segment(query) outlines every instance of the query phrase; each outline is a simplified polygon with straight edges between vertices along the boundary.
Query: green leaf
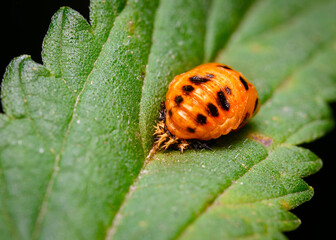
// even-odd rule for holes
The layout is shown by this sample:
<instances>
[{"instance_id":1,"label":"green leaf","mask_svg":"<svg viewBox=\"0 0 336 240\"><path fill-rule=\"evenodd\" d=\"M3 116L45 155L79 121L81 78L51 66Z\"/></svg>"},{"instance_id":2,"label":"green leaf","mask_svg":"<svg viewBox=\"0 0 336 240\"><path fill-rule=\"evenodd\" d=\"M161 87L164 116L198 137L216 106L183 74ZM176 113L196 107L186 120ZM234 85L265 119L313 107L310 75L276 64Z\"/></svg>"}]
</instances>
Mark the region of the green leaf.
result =
<instances>
[{"instance_id":1,"label":"green leaf","mask_svg":"<svg viewBox=\"0 0 336 240\"><path fill-rule=\"evenodd\" d=\"M292 1L263 0L257 1L212 0L160 0L102 1L92 0L90 7L90 24L76 11L66 7L62 8L54 15L43 44L43 66L35 62L25 55L16 58L8 65L2 84L1 98L5 113L0 116L0 235L7 239L284 239L283 231L293 230L299 226L300 220L288 211L313 197L313 189L300 179L320 170L322 161L310 151L296 145L321 137L333 127L332 113L327 103L336 100L336 30L332 24L336 2L325 0L317 2L312 0ZM227 64L242 72L257 88L263 106L257 116L241 130L210 142L213 152L188 150L183 155L173 150L148 155L153 143L152 134L160 103L164 99L169 83L174 76L204 62L213 60Z\"/></svg>"},{"instance_id":2,"label":"green leaf","mask_svg":"<svg viewBox=\"0 0 336 240\"><path fill-rule=\"evenodd\" d=\"M97 31L97 35L85 20L76 12L68 8L62 8L55 14L44 42L43 55L44 67L35 63L26 56L13 60L7 70L3 83L2 98L4 109L9 118L5 119L1 131L1 175L1 183L3 187L2 208L6 210L6 226L18 238L48 238L51 234L55 239L100 238L113 218L125 194L143 163L143 153L139 136L138 118L139 112L138 104L141 97L142 78L149 52L154 17L157 1L135 1L128 4L109 27L108 36L104 44L100 44L103 30ZM93 2L91 10L95 12L109 11L111 2L99 3ZM113 18L113 14L99 16Z\"/></svg>"},{"instance_id":3,"label":"green leaf","mask_svg":"<svg viewBox=\"0 0 336 240\"><path fill-rule=\"evenodd\" d=\"M154 24L153 40L146 70L146 76L143 87L142 97L140 105L140 127L144 150L147 152L152 148L153 143L154 123L157 117L160 106L160 102L165 100L165 93L167 92L169 83L174 76L182 72L187 71L196 65L201 64L204 56L204 45L206 30L207 0L201 0L173 1L167 0L162 0L156 14L156 20ZM167 19L174 19L174 24L167 24Z\"/></svg>"},{"instance_id":4,"label":"green leaf","mask_svg":"<svg viewBox=\"0 0 336 240\"><path fill-rule=\"evenodd\" d=\"M251 5L253 1L251 0L240 1L224 0L213 0L211 8L207 21L207 29L205 43L205 62L212 61L217 54L220 49L224 47L227 42L228 42L231 35L239 25L246 12Z\"/></svg>"}]
</instances>

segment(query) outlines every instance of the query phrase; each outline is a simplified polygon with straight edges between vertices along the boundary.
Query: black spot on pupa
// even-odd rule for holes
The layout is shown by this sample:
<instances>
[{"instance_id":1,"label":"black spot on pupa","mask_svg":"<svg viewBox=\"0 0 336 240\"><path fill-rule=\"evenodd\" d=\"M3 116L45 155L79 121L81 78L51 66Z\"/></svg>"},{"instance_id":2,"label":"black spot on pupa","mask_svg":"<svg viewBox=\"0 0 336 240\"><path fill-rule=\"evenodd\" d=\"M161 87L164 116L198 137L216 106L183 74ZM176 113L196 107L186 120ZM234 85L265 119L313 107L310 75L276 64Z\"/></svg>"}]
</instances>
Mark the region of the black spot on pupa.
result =
<instances>
[{"instance_id":1,"label":"black spot on pupa","mask_svg":"<svg viewBox=\"0 0 336 240\"><path fill-rule=\"evenodd\" d=\"M217 107L213 104L212 103L208 103L207 106L209 110L211 115L215 117L217 117L219 115Z\"/></svg>"},{"instance_id":2,"label":"black spot on pupa","mask_svg":"<svg viewBox=\"0 0 336 240\"><path fill-rule=\"evenodd\" d=\"M190 85L186 85L182 87L182 90L188 92L192 92L194 89L194 87Z\"/></svg>"},{"instance_id":3,"label":"black spot on pupa","mask_svg":"<svg viewBox=\"0 0 336 240\"><path fill-rule=\"evenodd\" d=\"M203 125L204 124L206 124L207 120L207 119L204 115L200 114L198 114L197 117L197 122Z\"/></svg>"},{"instance_id":4,"label":"black spot on pupa","mask_svg":"<svg viewBox=\"0 0 336 240\"><path fill-rule=\"evenodd\" d=\"M248 90L249 89L248 84L245 79L241 76L239 78L242 83L243 84L245 89Z\"/></svg>"},{"instance_id":5,"label":"black spot on pupa","mask_svg":"<svg viewBox=\"0 0 336 240\"><path fill-rule=\"evenodd\" d=\"M171 108L168 112L168 113L171 118L172 114Z\"/></svg>"},{"instance_id":6,"label":"black spot on pupa","mask_svg":"<svg viewBox=\"0 0 336 240\"><path fill-rule=\"evenodd\" d=\"M232 70L233 69L228 66L223 65L219 65L217 66L228 70Z\"/></svg>"},{"instance_id":7,"label":"black spot on pupa","mask_svg":"<svg viewBox=\"0 0 336 240\"><path fill-rule=\"evenodd\" d=\"M184 101L183 100L182 96L178 95L179 96L176 96L174 100L179 107L179 105L180 103Z\"/></svg>"},{"instance_id":8,"label":"black spot on pupa","mask_svg":"<svg viewBox=\"0 0 336 240\"><path fill-rule=\"evenodd\" d=\"M217 94L217 96L219 100L221 106L224 110L228 111L230 107L230 105L227 100L223 92L221 91L220 90Z\"/></svg>"},{"instance_id":9,"label":"black spot on pupa","mask_svg":"<svg viewBox=\"0 0 336 240\"><path fill-rule=\"evenodd\" d=\"M195 76L193 76L189 78L190 81L195 84L199 84L204 83L208 81L210 81L210 79L205 77Z\"/></svg>"},{"instance_id":10,"label":"black spot on pupa","mask_svg":"<svg viewBox=\"0 0 336 240\"><path fill-rule=\"evenodd\" d=\"M255 102L255 104L253 112L253 114L256 110L258 105L259 99L257 98Z\"/></svg>"},{"instance_id":11,"label":"black spot on pupa","mask_svg":"<svg viewBox=\"0 0 336 240\"><path fill-rule=\"evenodd\" d=\"M206 77L212 78L216 77L212 74L206 74Z\"/></svg>"},{"instance_id":12,"label":"black spot on pupa","mask_svg":"<svg viewBox=\"0 0 336 240\"><path fill-rule=\"evenodd\" d=\"M195 129L190 127L187 127L187 131L191 133L194 133L195 131Z\"/></svg>"},{"instance_id":13,"label":"black spot on pupa","mask_svg":"<svg viewBox=\"0 0 336 240\"><path fill-rule=\"evenodd\" d=\"M229 87L225 86L225 90L228 95L231 95L231 89Z\"/></svg>"}]
</instances>

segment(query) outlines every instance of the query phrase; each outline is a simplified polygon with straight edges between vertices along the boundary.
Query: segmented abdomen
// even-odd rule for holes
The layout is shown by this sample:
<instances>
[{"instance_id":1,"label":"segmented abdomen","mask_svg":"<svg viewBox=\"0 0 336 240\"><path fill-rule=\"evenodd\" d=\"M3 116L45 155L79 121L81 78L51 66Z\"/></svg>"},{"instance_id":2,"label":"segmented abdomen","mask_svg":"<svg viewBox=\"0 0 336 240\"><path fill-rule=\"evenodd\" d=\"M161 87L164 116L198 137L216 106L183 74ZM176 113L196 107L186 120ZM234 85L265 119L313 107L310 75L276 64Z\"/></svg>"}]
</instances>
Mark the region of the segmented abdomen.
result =
<instances>
[{"instance_id":1,"label":"segmented abdomen","mask_svg":"<svg viewBox=\"0 0 336 240\"><path fill-rule=\"evenodd\" d=\"M208 63L199 66L183 74L176 76L170 84L166 97L166 108L167 110L166 123L168 130L174 135L183 139L189 139L210 140L229 133L231 131L243 126L259 110L259 103L257 91L253 85L249 82L238 72L228 66L216 63Z\"/></svg>"}]
</instances>

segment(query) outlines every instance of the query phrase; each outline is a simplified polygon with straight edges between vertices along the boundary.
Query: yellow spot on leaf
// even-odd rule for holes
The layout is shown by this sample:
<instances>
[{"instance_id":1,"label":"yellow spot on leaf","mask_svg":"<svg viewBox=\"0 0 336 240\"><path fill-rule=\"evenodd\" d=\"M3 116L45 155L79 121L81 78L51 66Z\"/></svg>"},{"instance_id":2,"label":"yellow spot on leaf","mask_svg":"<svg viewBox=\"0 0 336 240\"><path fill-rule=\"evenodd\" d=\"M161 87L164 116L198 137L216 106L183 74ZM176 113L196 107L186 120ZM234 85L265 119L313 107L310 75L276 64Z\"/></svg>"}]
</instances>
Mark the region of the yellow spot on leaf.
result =
<instances>
[{"instance_id":1,"label":"yellow spot on leaf","mask_svg":"<svg viewBox=\"0 0 336 240\"><path fill-rule=\"evenodd\" d=\"M287 201L283 200L282 199L281 203L283 207L287 210L290 210L290 205Z\"/></svg>"},{"instance_id":2,"label":"yellow spot on leaf","mask_svg":"<svg viewBox=\"0 0 336 240\"><path fill-rule=\"evenodd\" d=\"M250 138L260 143L266 147L268 147L272 145L273 144L273 140L269 137L268 136L264 136L258 133L252 133L250 136Z\"/></svg>"},{"instance_id":3,"label":"yellow spot on leaf","mask_svg":"<svg viewBox=\"0 0 336 240\"><path fill-rule=\"evenodd\" d=\"M148 226L147 222L145 221L140 221L139 224L140 227L144 228Z\"/></svg>"}]
</instances>

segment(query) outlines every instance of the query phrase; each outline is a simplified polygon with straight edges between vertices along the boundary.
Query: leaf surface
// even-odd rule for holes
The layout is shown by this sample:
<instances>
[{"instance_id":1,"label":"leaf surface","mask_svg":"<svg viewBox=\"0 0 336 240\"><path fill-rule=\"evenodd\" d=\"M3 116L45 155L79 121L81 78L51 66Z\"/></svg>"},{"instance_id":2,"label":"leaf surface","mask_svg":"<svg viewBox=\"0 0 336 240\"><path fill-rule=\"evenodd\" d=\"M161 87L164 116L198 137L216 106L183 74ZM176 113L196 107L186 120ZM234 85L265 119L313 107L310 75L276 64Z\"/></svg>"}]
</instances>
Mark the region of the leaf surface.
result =
<instances>
[{"instance_id":1,"label":"leaf surface","mask_svg":"<svg viewBox=\"0 0 336 240\"><path fill-rule=\"evenodd\" d=\"M90 24L77 12L64 6L54 15L43 44L43 65L38 64L25 55L15 58L8 66L2 85L1 98L5 113L0 115L0 234L7 239L82 239L284 239L282 232L295 229L300 223L299 219L288 211L311 198L314 191L301 178L318 171L322 164L321 160L309 150L296 146L322 136L333 127L332 114L327 102L336 100L336 30L332 24L335 1L290 1L262 0L258 1L208 0L162 0L104 1L92 0L90 7ZM169 83L173 77L205 61L223 62L242 72L257 88L263 106L257 116L241 130L210 142L213 152L188 150L184 155L174 151L156 153L149 161L145 159L151 149L153 129L160 104L164 99Z\"/></svg>"},{"instance_id":2,"label":"leaf surface","mask_svg":"<svg viewBox=\"0 0 336 240\"><path fill-rule=\"evenodd\" d=\"M226 63L238 69L257 86L263 105L260 112L242 131L222 137L213 144L214 152L197 152L189 151L182 155L173 151L157 154L153 158L143 169L134 185L130 189L126 202L120 211L113 239L144 239L149 236L154 239L225 239L236 238L249 239L270 238L283 239L281 232L295 229L300 223L298 219L287 211L310 199L314 191L300 178L316 172L322 165L321 160L308 150L296 147L293 145L313 140L330 130L333 125L332 115L326 101L335 100L335 71L331 65L335 58L335 31L328 23L332 15L331 9L335 7L335 2L326 1L322 4L309 3L292 6L296 12L287 11L288 3L277 3L273 1L259 1L252 5L224 50L220 52L216 61ZM267 12L279 12L272 24L267 21L271 16ZM251 28L260 31L255 35L249 32ZM315 21L318 15L321 21ZM262 22L258 16L262 16Z\"/></svg>"},{"instance_id":3,"label":"leaf surface","mask_svg":"<svg viewBox=\"0 0 336 240\"><path fill-rule=\"evenodd\" d=\"M160 106L160 102L165 100L165 93L167 92L169 83L174 76L180 73L187 71L193 67L201 64L204 56L204 48L206 24L207 8L209 1L203 0L195 0L180 1L162 0L157 11L156 20L154 26L155 30L153 34L153 42L151 49L146 70L146 76L144 81L142 97L140 107L140 126L144 149L147 153L152 147L153 143L154 123L157 117ZM174 19L174 24L167 24L167 19Z\"/></svg>"},{"instance_id":4,"label":"leaf surface","mask_svg":"<svg viewBox=\"0 0 336 240\"><path fill-rule=\"evenodd\" d=\"M130 2L113 22L121 7L116 5L116 14L100 15L105 18L109 17L110 26L101 27L96 36L87 22L74 10L64 7L55 14L44 42L43 55L44 66L35 63L26 55L13 60L8 68L3 83L2 98L5 112L10 117L4 120L4 126L1 130L1 148L2 184L4 188L2 199L6 209L6 223L16 237L26 239L44 239L51 235L56 239L98 238L102 236L134 178L143 161L143 153L139 137L138 116L140 109L136 107L141 97L142 77L148 56L151 39L152 25L157 1ZM100 3L92 1L92 12L110 11L111 2ZM98 21L96 29L102 20ZM104 44L99 44L105 38Z\"/></svg>"}]
</instances>

